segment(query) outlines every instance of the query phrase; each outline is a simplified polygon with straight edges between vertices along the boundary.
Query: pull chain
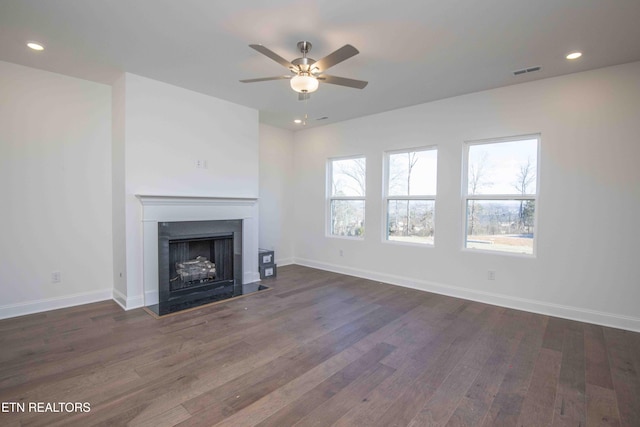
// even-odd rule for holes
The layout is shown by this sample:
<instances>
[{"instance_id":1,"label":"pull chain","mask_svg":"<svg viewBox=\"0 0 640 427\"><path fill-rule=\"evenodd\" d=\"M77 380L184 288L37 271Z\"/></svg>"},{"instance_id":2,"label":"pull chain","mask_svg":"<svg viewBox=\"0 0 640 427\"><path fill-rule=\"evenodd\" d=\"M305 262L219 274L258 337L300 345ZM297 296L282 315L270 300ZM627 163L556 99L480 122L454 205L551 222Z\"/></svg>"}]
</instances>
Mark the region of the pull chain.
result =
<instances>
[{"instance_id":1,"label":"pull chain","mask_svg":"<svg viewBox=\"0 0 640 427\"><path fill-rule=\"evenodd\" d=\"M308 107L308 97L304 99L305 106L304 110L305 110L304 118L302 124L304 126L308 125L307 124L308 114L307 115Z\"/></svg>"}]
</instances>

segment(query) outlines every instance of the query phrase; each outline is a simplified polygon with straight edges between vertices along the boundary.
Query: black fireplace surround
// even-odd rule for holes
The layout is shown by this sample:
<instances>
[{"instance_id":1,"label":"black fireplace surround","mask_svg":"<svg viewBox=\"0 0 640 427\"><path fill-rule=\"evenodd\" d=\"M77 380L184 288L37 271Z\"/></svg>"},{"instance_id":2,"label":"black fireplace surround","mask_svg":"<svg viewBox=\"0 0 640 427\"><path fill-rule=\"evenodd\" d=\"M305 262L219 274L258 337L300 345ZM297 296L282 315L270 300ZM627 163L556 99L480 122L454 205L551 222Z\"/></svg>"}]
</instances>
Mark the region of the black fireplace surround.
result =
<instances>
[{"instance_id":1,"label":"black fireplace surround","mask_svg":"<svg viewBox=\"0 0 640 427\"><path fill-rule=\"evenodd\" d=\"M158 222L159 304L148 307L160 316L205 304L229 298L243 294L242 273L242 219L232 220L166 222ZM206 260L208 266L215 263L215 269L203 270L207 273L192 275L177 266L196 262L196 260Z\"/></svg>"}]
</instances>

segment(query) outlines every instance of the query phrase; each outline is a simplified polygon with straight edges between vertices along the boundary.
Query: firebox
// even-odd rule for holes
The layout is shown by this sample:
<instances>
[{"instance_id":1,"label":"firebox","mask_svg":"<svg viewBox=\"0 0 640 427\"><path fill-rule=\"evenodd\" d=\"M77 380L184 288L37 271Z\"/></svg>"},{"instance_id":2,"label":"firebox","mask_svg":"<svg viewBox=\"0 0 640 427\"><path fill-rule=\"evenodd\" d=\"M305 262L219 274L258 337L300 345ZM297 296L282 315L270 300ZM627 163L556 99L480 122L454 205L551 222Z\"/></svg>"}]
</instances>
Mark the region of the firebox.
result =
<instances>
[{"instance_id":1,"label":"firebox","mask_svg":"<svg viewBox=\"0 0 640 427\"><path fill-rule=\"evenodd\" d=\"M158 236L159 300L158 305L148 307L159 315L163 315L236 296L243 294L242 275L242 220L216 220L214 221L196 221L158 222Z\"/></svg>"}]
</instances>

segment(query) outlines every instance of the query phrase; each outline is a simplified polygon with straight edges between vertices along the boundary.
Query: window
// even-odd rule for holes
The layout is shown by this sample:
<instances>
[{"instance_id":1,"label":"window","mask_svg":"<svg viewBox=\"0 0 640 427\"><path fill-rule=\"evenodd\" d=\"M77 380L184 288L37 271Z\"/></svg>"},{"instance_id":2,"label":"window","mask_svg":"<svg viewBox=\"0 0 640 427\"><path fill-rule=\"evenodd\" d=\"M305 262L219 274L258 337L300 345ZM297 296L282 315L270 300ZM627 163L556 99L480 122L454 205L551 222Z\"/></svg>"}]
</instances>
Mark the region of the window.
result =
<instances>
[{"instance_id":1,"label":"window","mask_svg":"<svg viewBox=\"0 0 640 427\"><path fill-rule=\"evenodd\" d=\"M366 160L363 156L353 158L333 159L328 162L329 192L329 234L333 236L363 237L365 224Z\"/></svg>"},{"instance_id":2,"label":"window","mask_svg":"<svg viewBox=\"0 0 640 427\"><path fill-rule=\"evenodd\" d=\"M385 235L387 240L392 241L434 245L434 213L436 192L437 170L437 150L432 147L411 150L390 152L386 154L386 185L385 198L386 218Z\"/></svg>"},{"instance_id":3,"label":"window","mask_svg":"<svg viewBox=\"0 0 640 427\"><path fill-rule=\"evenodd\" d=\"M533 255L536 217L538 155L539 136L520 137L479 142L471 142L466 145L466 193L464 197L466 216L465 248Z\"/></svg>"}]
</instances>

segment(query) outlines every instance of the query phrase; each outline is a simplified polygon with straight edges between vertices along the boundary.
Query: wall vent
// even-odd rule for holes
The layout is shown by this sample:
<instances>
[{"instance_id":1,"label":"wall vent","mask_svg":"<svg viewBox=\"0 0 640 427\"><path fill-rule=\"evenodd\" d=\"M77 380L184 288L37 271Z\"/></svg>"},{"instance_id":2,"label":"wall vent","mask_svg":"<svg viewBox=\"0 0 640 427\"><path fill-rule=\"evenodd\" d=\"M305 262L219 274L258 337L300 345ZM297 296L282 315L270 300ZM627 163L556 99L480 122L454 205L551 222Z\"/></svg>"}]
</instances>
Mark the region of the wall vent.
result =
<instances>
[{"instance_id":1,"label":"wall vent","mask_svg":"<svg viewBox=\"0 0 640 427\"><path fill-rule=\"evenodd\" d=\"M539 71L541 70L541 66L533 66L535 67L530 67L517 70L513 71L513 75L516 76L523 74L528 73Z\"/></svg>"}]
</instances>

